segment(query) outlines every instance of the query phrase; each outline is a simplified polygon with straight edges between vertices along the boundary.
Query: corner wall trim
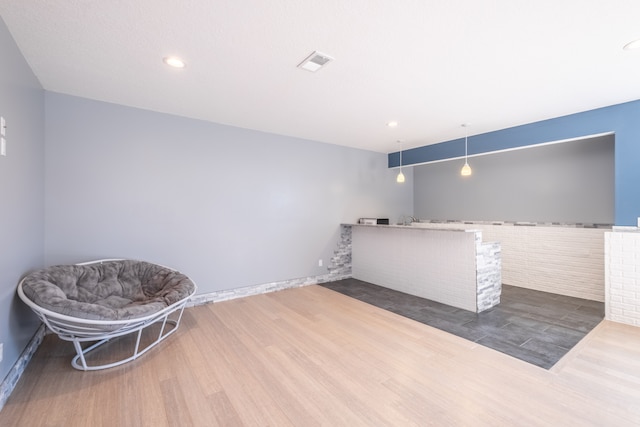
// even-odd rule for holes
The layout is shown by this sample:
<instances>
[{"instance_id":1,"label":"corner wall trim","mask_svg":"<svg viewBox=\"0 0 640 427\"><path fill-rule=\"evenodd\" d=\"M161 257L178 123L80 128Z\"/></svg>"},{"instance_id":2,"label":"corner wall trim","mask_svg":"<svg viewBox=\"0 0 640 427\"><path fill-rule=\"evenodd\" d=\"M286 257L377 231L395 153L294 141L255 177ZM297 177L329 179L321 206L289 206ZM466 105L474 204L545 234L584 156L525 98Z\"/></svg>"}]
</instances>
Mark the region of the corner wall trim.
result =
<instances>
[{"instance_id":1,"label":"corner wall trim","mask_svg":"<svg viewBox=\"0 0 640 427\"><path fill-rule=\"evenodd\" d=\"M1 411L25 370L31 359L43 340L45 335L46 329L44 324L41 324L32 338L1 384L0 385L0 411Z\"/></svg>"}]
</instances>

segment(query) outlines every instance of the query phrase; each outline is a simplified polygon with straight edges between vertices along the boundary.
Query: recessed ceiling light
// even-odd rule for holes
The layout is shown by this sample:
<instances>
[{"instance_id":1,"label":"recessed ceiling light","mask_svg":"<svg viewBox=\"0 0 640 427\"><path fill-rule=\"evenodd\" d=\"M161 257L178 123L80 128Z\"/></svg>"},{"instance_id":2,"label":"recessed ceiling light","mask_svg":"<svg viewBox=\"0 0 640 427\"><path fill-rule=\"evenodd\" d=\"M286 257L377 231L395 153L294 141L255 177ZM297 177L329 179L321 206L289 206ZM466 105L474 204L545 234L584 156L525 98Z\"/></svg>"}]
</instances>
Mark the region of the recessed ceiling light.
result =
<instances>
[{"instance_id":1,"label":"recessed ceiling light","mask_svg":"<svg viewBox=\"0 0 640 427\"><path fill-rule=\"evenodd\" d=\"M387 123L387 126L393 128L397 127L398 126L398 122L396 121L391 121Z\"/></svg>"},{"instance_id":2,"label":"recessed ceiling light","mask_svg":"<svg viewBox=\"0 0 640 427\"><path fill-rule=\"evenodd\" d=\"M640 49L640 39L637 39L626 44L623 48L625 50L631 50Z\"/></svg>"},{"instance_id":3,"label":"recessed ceiling light","mask_svg":"<svg viewBox=\"0 0 640 427\"><path fill-rule=\"evenodd\" d=\"M318 70L324 66L334 58L331 57L323 53L315 51L297 65L300 68L309 71L314 72Z\"/></svg>"},{"instance_id":4,"label":"recessed ceiling light","mask_svg":"<svg viewBox=\"0 0 640 427\"><path fill-rule=\"evenodd\" d=\"M183 60L177 57L174 56L171 56L163 58L163 62L168 65L175 68L185 68L186 65Z\"/></svg>"}]
</instances>

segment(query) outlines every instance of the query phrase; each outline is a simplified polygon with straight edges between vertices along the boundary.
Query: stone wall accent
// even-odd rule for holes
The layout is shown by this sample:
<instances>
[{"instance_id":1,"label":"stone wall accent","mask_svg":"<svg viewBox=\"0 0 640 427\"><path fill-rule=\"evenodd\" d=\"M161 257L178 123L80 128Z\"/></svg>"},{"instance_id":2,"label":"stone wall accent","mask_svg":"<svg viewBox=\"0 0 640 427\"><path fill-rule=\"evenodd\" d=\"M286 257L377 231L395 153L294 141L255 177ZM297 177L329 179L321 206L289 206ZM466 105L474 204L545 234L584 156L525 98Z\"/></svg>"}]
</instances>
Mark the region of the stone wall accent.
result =
<instances>
[{"instance_id":1,"label":"stone wall accent","mask_svg":"<svg viewBox=\"0 0 640 427\"><path fill-rule=\"evenodd\" d=\"M614 226L614 231L605 233L605 319L640 327L640 233L634 226L626 230L622 227L617 231Z\"/></svg>"},{"instance_id":2,"label":"stone wall accent","mask_svg":"<svg viewBox=\"0 0 640 427\"><path fill-rule=\"evenodd\" d=\"M340 280L346 278L350 278L352 274L352 226L343 224L341 226L341 233L340 240L338 243L338 247L330 261L330 264L328 268L330 277L337 277L328 281Z\"/></svg>"},{"instance_id":3,"label":"stone wall accent","mask_svg":"<svg viewBox=\"0 0 640 427\"><path fill-rule=\"evenodd\" d=\"M204 294L197 294L192 297L187 304L187 307L196 306L216 302L220 302L228 300L256 295L278 291L286 289L300 287L324 282L329 275L306 277L267 283L225 290L222 290Z\"/></svg>"},{"instance_id":4,"label":"stone wall accent","mask_svg":"<svg viewBox=\"0 0 640 427\"><path fill-rule=\"evenodd\" d=\"M477 312L482 312L499 304L502 288L501 245L497 242L485 243L477 242L476 263L477 285ZM482 233L477 233L480 237Z\"/></svg>"}]
</instances>

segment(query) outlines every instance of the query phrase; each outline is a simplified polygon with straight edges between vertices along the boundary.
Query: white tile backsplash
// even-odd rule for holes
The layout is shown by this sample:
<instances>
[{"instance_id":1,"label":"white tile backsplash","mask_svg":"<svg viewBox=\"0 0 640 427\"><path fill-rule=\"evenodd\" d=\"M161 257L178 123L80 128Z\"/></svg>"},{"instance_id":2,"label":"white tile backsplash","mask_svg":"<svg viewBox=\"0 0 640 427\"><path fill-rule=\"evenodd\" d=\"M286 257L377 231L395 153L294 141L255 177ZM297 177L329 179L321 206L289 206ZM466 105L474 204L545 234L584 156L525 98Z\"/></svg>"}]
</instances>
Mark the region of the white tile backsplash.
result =
<instances>
[{"instance_id":1,"label":"white tile backsplash","mask_svg":"<svg viewBox=\"0 0 640 427\"><path fill-rule=\"evenodd\" d=\"M605 233L605 317L609 320L636 326L640 326L640 233L633 231L615 231Z\"/></svg>"},{"instance_id":2,"label":"white tile backsplash","mask_svg":"<svg viewBox=\"0 0 640 427\"><path fill-rule=\"evenodd\" d=\"M502 283L509 285L597 301L604 301L604 234L610 229L602 228L592 228L534 225L526 226L503 223L499 225L480 223L467 224L459 222L455 223L427 223L418 226L429 228L447 228L478 229L482 231L484 241L497 241L501 243L502 257Z\"/></svg>"}]
</instances>

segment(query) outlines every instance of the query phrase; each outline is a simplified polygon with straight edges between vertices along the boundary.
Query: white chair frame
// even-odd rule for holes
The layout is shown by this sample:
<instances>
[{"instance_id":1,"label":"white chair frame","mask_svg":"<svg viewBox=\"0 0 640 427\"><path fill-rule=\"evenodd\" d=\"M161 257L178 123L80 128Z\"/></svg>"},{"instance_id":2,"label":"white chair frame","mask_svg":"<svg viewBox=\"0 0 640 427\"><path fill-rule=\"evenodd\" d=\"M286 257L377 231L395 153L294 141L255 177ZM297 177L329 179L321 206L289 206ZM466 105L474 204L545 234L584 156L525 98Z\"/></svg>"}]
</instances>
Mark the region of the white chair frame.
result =
<instances>
[{"instance_id":1,"label":"white chair frame","mask_svg":"<svg viewBox=\"0 0 640 427\"><path fill-rule=\"evenodd\" d=\"M37 305L24 294L22 287L24 280L23 278L18 285L17 294L36 314L51 331L58 335L61 339L72 342L77 354L72 360L71 365L76 369L86 371L105 369L121 365L136 359L158 344L177 330L186 304L195 291L187 297L155 313L142 317L125 320L93 320L64 315L43 308ZM133 352L130 356L112 363L97 365L90 365L87 361L86 355L93 350L105 344L114 338L138 332ZM156 323L161 323L160 331L156 339L141 350L140 343L143 330ZM98 264L108 261L117 261L121 259L106 259L77 264L75 265L85 265ZM96 342L83 349L81 343Z\"/></svg>"}]
</instances>

